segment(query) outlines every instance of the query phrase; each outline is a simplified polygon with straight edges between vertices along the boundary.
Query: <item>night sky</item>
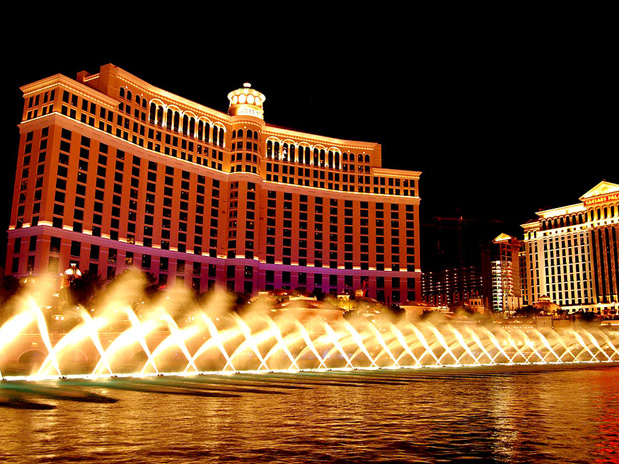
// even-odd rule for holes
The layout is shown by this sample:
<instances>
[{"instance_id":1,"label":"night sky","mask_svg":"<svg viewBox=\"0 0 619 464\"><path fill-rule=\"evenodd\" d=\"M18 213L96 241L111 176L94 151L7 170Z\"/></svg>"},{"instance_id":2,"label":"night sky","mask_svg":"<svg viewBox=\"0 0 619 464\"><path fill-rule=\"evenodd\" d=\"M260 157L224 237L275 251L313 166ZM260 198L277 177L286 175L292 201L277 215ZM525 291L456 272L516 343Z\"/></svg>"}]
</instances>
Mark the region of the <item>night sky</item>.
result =
<instances>
[{"instance_id":1,"label":"night sky","mask_svg":"<svg viewBox=\"0 0 619 464\"><path fill-rule=\"evenodd\" d=\"M221 28L228 34L212 41L218 29L213 25L175 30L173 39L162 30L156 40L145 40L127 24L127 31L85 34L83 30L71 30L52 39L58 49L48 53L38 51L50 38L47 31L27 46L6 36L4 42L13 44L4 59L2 142L3 149L1 229L0 258L4 256L18 142L18 126L23 102L19 86L58 73L74 78L81 69L96 73L102 64L112 63L156 86L224 113L228 107L227 93L247 82L266 95L265 114L266 123L337 138L381 143L384 167L420 171L422 270L429 269L448 258L455 262L457 241L456 222L436 219L464 217L465 261L475 262L479 245L504 232L521 238L523 223L534 217L537 210L577 203L580 196L603 180L619 183L617 166L615 53L605 24L595 24L590 17L529 14L522 17L500 15L493 21L460 22L460 15L421 17L409 21L396 10L384 17L371 14L347 26L334 20L315 24L301 35L296 20L260 26L259 33L240 32L227 23ZM378 29L388 24L387 32Z\"/></svg>"}]
</instances>

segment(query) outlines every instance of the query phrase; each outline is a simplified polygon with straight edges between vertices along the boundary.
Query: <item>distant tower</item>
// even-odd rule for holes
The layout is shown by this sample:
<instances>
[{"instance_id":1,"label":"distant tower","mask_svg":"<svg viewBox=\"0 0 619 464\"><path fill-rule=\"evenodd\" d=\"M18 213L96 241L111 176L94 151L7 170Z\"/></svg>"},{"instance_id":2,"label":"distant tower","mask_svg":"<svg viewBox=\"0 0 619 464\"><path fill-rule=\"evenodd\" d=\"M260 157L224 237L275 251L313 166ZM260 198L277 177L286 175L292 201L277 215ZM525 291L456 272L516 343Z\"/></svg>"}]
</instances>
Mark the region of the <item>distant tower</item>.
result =
<instances>
[{"instance_id":1,"label":"distant tower","mask_svg":"<svg viewBox=\"0 0 619 464\"><path fill-rule=\"evenodd\" d=\"M482 250L482 274L484 302L485 307L497 312L513 311L522 305L520 276L520 264L519 253L521 245L517 239L505 234L501 234Z\"/></svg>"}]
</instances>

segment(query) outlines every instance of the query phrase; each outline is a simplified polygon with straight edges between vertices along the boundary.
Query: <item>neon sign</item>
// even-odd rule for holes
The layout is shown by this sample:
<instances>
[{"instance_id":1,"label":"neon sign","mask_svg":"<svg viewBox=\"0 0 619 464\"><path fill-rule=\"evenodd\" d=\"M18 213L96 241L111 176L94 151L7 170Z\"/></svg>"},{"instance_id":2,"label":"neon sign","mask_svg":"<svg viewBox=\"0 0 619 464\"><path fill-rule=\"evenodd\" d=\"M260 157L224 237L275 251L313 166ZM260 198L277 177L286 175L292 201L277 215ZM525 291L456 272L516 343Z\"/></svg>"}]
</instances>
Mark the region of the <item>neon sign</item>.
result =
<instances>
[{"instance_id":1,"label":"neon sign","mask_svg":"<svg viewBox=\"0 0 619 464\"><path fill-rule=\"evenodd\" d=\"M585 200L584 203L585 206L590 206L594 205L608 202L613 201L618 201L619 199L619 193L611 193L613 194L609 194L602 196L590 199Z\"/></svg>"}]
</instances>

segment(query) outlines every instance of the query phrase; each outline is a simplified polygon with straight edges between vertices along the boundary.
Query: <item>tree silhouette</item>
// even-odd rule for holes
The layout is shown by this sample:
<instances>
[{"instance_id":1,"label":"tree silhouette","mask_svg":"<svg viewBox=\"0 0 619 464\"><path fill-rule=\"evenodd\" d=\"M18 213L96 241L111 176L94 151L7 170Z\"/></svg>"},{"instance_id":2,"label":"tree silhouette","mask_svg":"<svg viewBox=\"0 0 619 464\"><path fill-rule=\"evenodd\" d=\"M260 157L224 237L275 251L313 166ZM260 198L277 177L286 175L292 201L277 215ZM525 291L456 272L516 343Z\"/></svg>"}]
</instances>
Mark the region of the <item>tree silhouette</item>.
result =
<instances>
[{"instance_id":1,"label":"tree silhouette","mask_svg":"<svg viewBox=\"0 0 619 464\"><path fill-rule=\"evenodd\" d=\"M84 306L89 306L92 302L95 296L103 287L103 279L96 273L86 272L82 277L71 280L69 287L69 293L72 304Z\"/></svg>"}]
</instances>

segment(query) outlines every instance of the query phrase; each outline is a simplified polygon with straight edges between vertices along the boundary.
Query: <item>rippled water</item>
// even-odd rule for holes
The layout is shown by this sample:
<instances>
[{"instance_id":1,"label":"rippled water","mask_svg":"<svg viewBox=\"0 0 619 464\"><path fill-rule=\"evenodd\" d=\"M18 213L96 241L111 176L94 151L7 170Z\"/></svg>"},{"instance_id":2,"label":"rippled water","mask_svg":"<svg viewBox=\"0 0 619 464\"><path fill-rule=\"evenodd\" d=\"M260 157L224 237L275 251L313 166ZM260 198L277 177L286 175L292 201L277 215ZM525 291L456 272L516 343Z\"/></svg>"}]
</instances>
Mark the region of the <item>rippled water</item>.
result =
<instances>
[{"instance_id":1,"label":"rippled water","mask_svg":"<svg viewBox=\"0 0 619 464\"><path fill-rule=\"evenodd\" d=\"M619 367L598 367L587 369L502 368L463 369L449 368L409 371L390 371L281 375L198 376L187 380L168 377L143 380L113 379L96 383L63 381L40 384L0 383L0 458L0 462L57 463L63 462L105 463L258 463L355 463L388 462L435 463L443 462L564 463L619 462ZM44 404L52 409L25 409Z\"/></svg>"}]
</instances>

